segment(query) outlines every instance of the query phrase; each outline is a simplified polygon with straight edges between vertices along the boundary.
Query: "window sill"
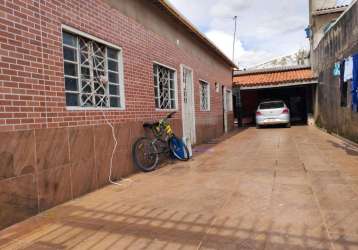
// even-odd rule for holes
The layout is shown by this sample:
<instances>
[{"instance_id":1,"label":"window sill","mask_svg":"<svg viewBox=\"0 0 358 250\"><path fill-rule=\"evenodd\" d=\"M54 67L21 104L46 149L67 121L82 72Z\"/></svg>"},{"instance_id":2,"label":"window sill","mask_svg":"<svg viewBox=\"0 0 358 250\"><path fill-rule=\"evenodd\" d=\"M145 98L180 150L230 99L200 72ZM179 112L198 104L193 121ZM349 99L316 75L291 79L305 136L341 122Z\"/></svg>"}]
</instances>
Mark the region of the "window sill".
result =
<instances>
[{"instance_id":1,"label":"window sill","mask_svg":"<svg viewBox=\"0 0 358 250\"><path fill-rule=\"evenodd\" d=\"M156 112L174 112L174 111L178 112L178 109L155 109Z\"/></svg>"},{"instance_id":2,"label":"window sill","mask_svg":"<svg viewBox=\"0 0 358 250\"><path fill-rule=\"evenodd\" d=\"M92 108L80 107L70 107L66 106L66 110L69 111L125 111L125 108L112 108L114 107L108 108L98 108L90 107Z\"/></svg>"}]
</instances>

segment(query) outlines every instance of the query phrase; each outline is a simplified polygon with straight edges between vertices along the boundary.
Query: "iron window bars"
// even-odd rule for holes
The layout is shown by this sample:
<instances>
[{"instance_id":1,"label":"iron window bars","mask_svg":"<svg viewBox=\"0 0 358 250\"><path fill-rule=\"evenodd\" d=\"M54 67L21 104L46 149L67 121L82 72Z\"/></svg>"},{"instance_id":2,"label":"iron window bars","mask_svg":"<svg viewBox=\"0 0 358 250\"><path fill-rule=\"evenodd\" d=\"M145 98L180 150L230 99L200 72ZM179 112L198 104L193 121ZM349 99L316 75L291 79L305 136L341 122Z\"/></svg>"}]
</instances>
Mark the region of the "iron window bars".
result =
<instances>
[{"instance_id":1,"label":"iron window bars","mask_svg":"<svg viewBox=\"0 0 358 250\"><path fill-rule=\"evenodd\" d=\"M155 102L155 104L157 109L176 109L175 85L175 71L164 66L156 64L155 63L153 67L154 79Z\"/></svg>"},{"instance_id":2,"label":"iron window bars","mask_svg":"<svg viewBox=\"0 0 358 250\"><path fill-rule=\"evenodd\" d=\"M210 93L209 84L207 82L201 81L200 82L200 107L201 111L209 111L210 109Z\"/></svg>"},{"instance_id":3,"label":"iron window bars","mask_svg":"<svg viewBox=\"0 0 358 250\"><path fill-rule=\"evenodd\" d=\"M119 67L119 50L111 48L107 46L87 38L63 31L63 38L64 75L65 83L66 105L72 107L97 108L121 108Z\"/></svg>"}]
</instances>

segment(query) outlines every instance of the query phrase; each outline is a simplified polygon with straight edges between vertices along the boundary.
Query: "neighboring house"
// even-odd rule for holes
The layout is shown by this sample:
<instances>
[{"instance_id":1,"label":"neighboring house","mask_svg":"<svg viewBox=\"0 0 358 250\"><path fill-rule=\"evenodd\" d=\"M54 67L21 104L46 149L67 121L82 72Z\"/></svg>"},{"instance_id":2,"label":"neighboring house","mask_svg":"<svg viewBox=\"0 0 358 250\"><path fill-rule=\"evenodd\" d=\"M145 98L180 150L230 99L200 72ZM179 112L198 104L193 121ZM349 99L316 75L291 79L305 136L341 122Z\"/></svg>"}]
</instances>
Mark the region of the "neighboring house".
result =
<instances>
[{"instance_id":1,"label":"neighboring house","mask_svg":"<svg viewBox=\"0 0 358 250\"><path fill-rule=\"evenodd\" d=\"M316 48L326 32L330 29L331 26L337 19L347 8L349 4L343 4L347 1L341 2L343 1L331 0L309 0L309 10L310 14L309 25L310 32L309 36L310 40L311 48Z\"/></svg>"},{"instance_id":2,"label":"neighboring house","mask_svg":"<svg viewBox=\"0 0 358 250\"><path fill-rule=\"evenodd\" d=\"M110 156L114 145L110 127L106 123L107 118L114 126L119 145L114 158L113 180L134 173L131 157L131 146L136 139L144 134L143 121L158 120L170 112L177 111L173 122L175 133L185 136L197 144L219 136L233 127L233 118L231 94L233 63L171 6L164 1L100 0L34 1L20 0L16 1L0 1L0 208L0 228L5 227L56 205L80 196L108 184Z\"/></svg>"},{"instance_id":3,"label":"neighboring house","mask_svg":"<svg viewBox=\"0 0 358 250\"><path fill-rule=\"evenodd\" d=\"M325 128L329 132L341 135L354 141L358 142L358 113L354 104L354 94L356 94L358 99L357 78L354 85L352 79L344 80L340 80L340 76L334 73L335 66L343 62L348 58L354 55L358 55L358 38L357 34L358 20L358 5L357 0L355 0L335 22L322 38L317 47L312 47L311 55L312 59L312 67L316 75L320 76L317 91L315 114L316 123L321 127Z\"/></svg>"},{"instance_id":4,"label":"neighboring house","mask_svg":"<svg viewBox=\"0 0 358 250\"><path fill-rule=\"evenodd\" d=\"M267 69L287 67L301 66L310 65L310 55L309 51L302 49L297 52L293 54L276 58L261 64L255 66L249 69L249 70L258 69Z\"/></svg>"},{"instance_id":5,"label":"neighboring house","mask_svg":"<svg viewBox=\"0 0 358 250\"><path fill-rule=\"evenodd\" d=\"M266 69L239 71L234 71L233 86L235 95L240 95L235 98L240 99L240 107L237 109L240 113L236 116L241 118L240 124L246 125L255 123L255 114L259 103L265 100L284 100L290 109L292 122L306 123L309 115L313 113L314 93L317 80L314 76L310 66L294 66L292 67L286 67Z\"/></svg>"}]
</instances>

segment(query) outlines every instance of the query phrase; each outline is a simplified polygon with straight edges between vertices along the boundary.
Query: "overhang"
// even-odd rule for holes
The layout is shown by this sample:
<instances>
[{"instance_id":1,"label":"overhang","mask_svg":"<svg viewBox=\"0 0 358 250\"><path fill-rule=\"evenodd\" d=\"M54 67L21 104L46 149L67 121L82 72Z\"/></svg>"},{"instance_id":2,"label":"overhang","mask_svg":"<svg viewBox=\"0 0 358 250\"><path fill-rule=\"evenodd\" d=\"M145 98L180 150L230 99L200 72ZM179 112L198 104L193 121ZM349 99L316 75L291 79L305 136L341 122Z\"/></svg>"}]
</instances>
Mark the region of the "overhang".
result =
<instances>
[{"instance_id":1,"label":"overhang","mask_svg":"<svg viewBox=\"0 0 358 250\"><path fill-rule=\"evenodd\" d=\"M256 89L275 88L295 86L317 84L317 79L314 75L312 70L310 66L296 66L294 67L274 68L257 70L239 71L234 73L233 83L233 87L238 87L242 90Z\"/></svg>"},{"instance_id":2,"label":"overhang","mask_svg":"<svg viewBox=\"0 0 358 250\"><path fill-rule=\"evenodd\" d=\"M178 21L190 32L196 36L199 40L200 41L209 47L213 52L227 63L230 67L234 68L238 68L236 64L230 59L216 46L202 33L186 18L174 7L166 0L151 0L151 2L167 13Z\"/></svg>"},{"instance_id":3,"label":"overhang","mask_svg":"<svg viewBox=\"0 0 358 250\"><path fill-rule=\"evenodd\" d=\"M266 85L258 86L246 86L240 87L240 90L247 90L264 89L269 89L276 88L301 86L310 85L318 84L317 83L317 81L304 81L302 82L291 82L279 84Z\"/></svg>"},{"instance_id":4,"label":"overhang","mask_svg":"<svg viewBox=\"0 0 358 250\"><path fill-rule=\"evenodd\" d=\"M313 16L317 16L329 14L339 13L343 13L349 6L350 5L339 5L341 6L336 6L332 7L319 9L315 10L312 14Z\"/></svg>"}]
</instances>

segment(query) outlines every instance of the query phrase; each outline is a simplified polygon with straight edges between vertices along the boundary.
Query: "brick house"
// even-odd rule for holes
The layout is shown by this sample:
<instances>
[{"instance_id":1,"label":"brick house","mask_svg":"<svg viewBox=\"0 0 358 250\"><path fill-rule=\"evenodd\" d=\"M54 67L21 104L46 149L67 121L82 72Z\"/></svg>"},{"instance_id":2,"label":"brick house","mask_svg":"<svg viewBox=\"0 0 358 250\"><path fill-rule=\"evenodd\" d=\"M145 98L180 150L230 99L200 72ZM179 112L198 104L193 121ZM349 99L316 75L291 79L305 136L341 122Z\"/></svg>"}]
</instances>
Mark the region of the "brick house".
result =
<instances>
[{"instance_id":1,"label":"brick house","mask_svg":"<svg viewBox=\"0 0 358 250\"><path fill-rule=\"evenodd\" d=\"M0 183L0 228L5 227L59 204L75 198L108 184L109 164L113 143L110 127L106 123L106 119L113 123L120 145L115 153L113 180L135 172L131 160L131 146L135 139L143 135L142 122L159 119L172 110L178 111L173 122L175 133L187 136L196 144L221 135L233 127L233 116L231 100L232 69L235 65L173 8L164 1L101 0L31 0L0 0Z\"/></svg>"}]
</instances>

